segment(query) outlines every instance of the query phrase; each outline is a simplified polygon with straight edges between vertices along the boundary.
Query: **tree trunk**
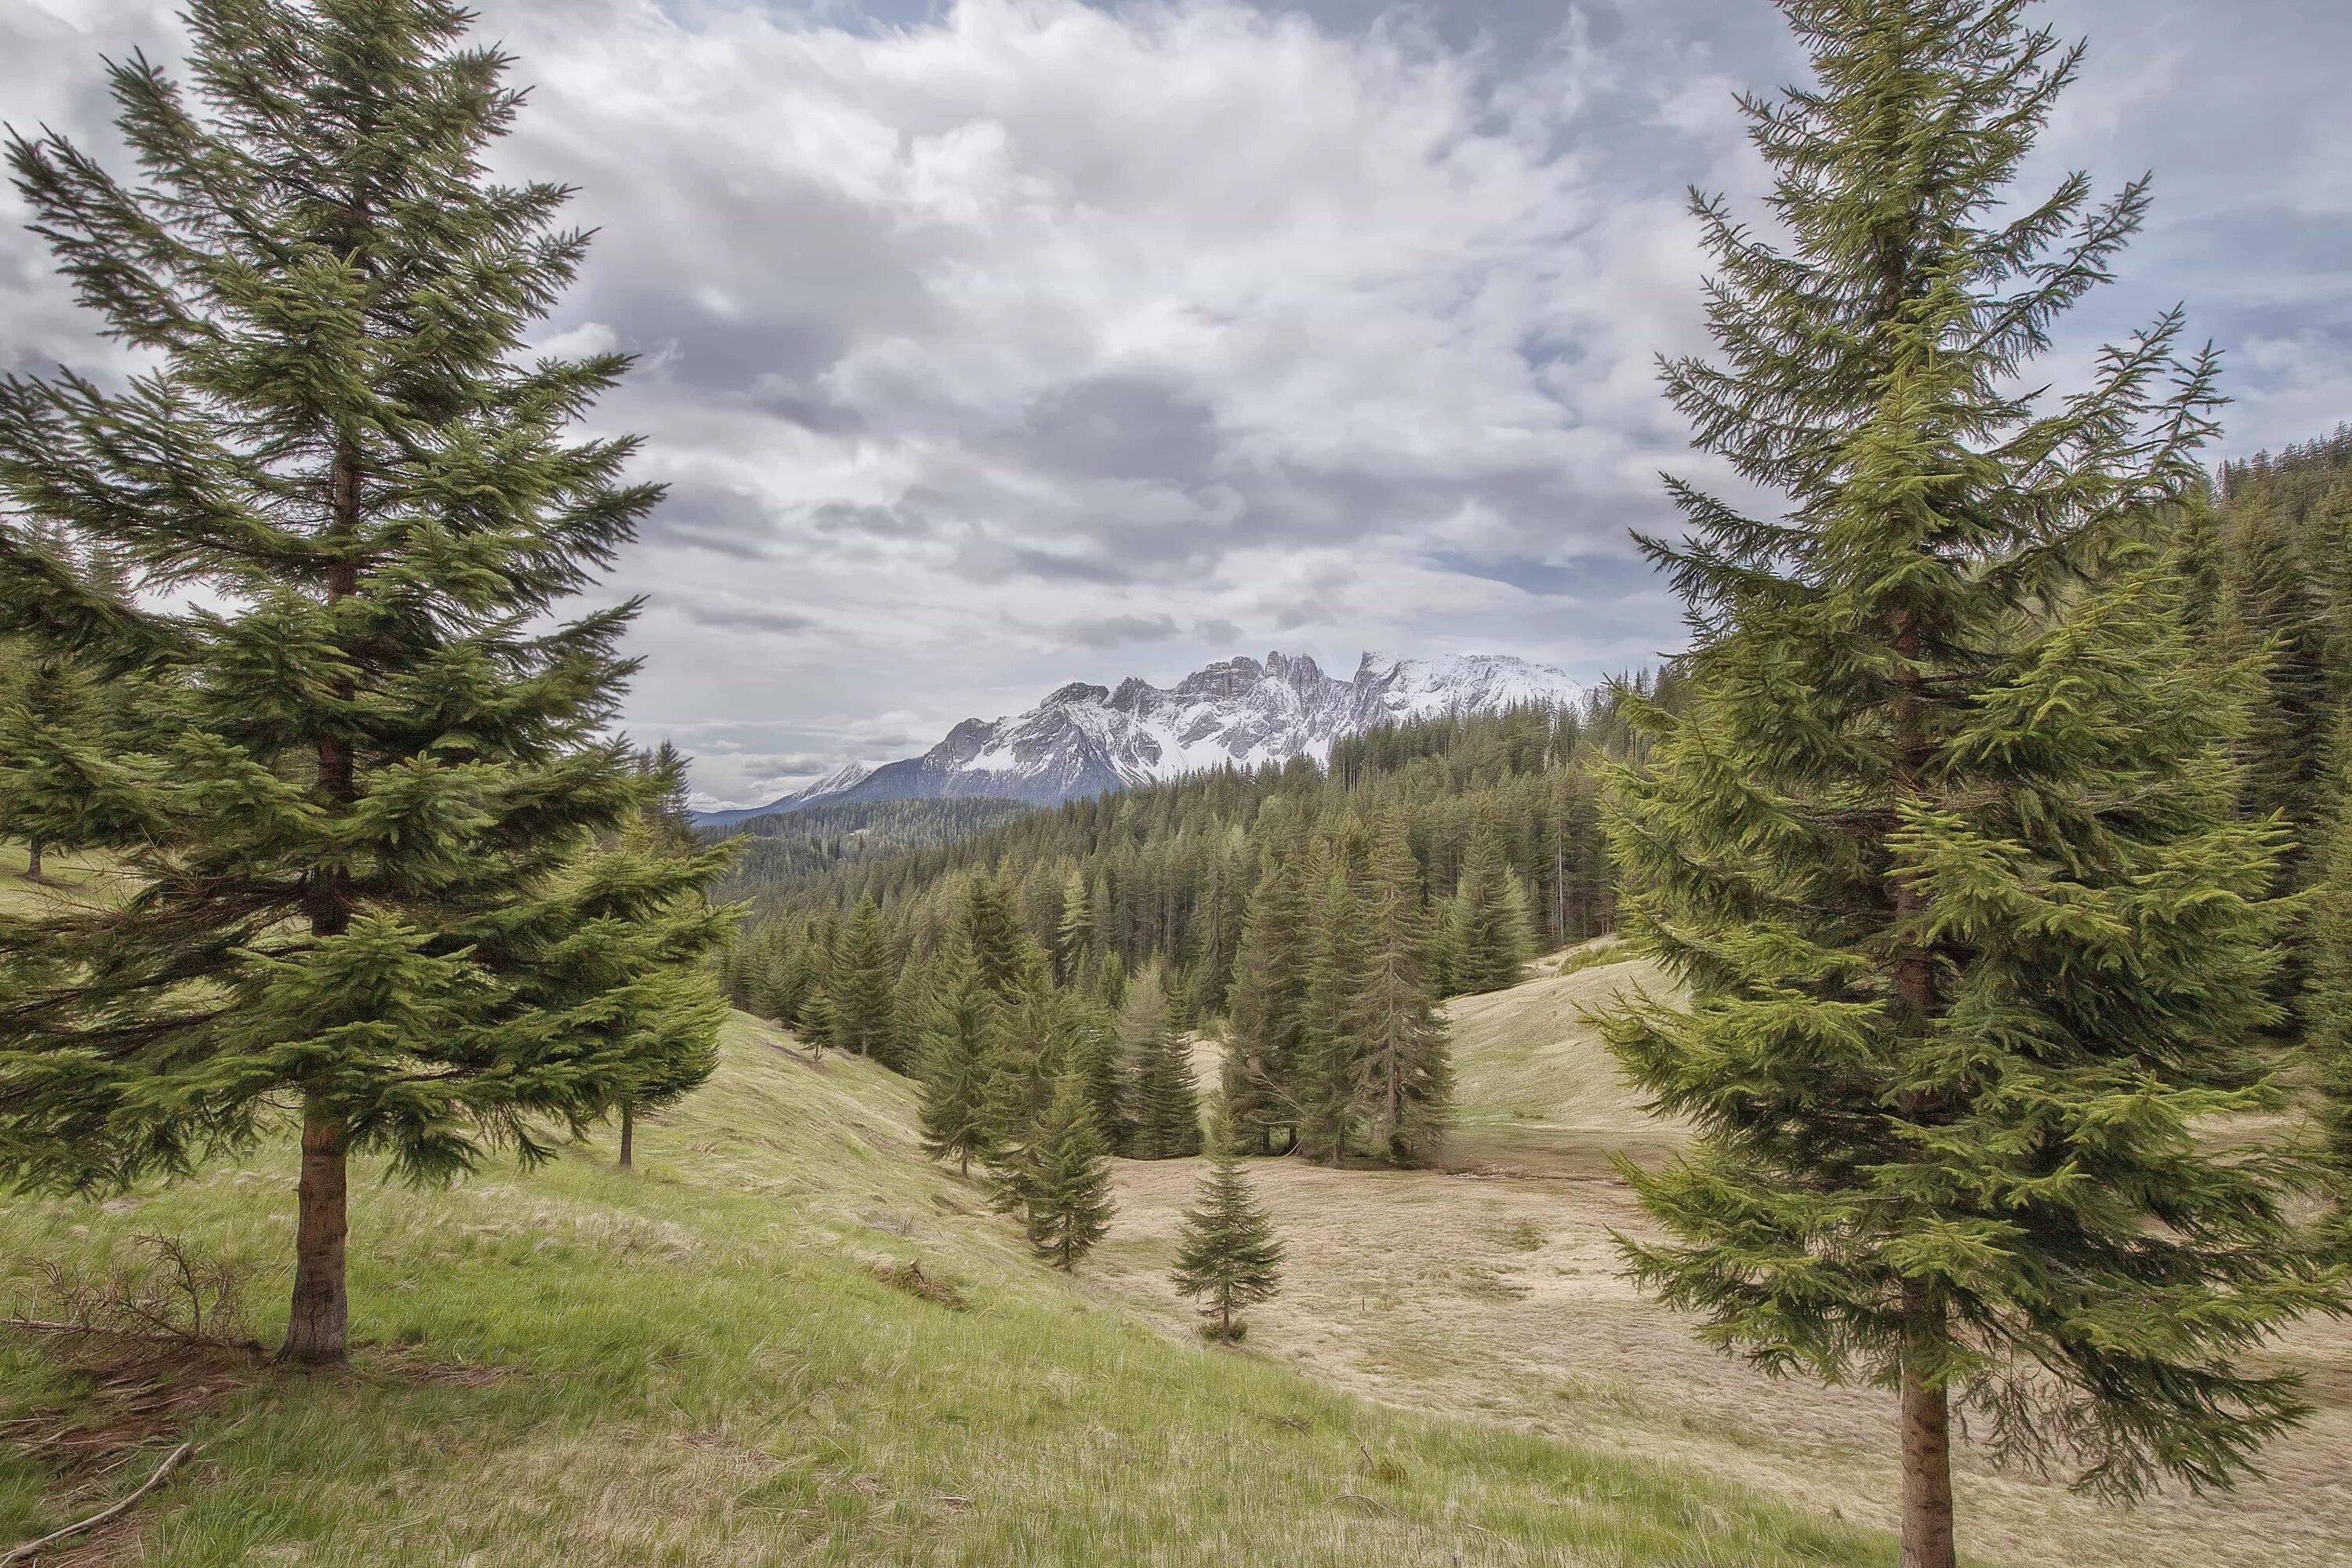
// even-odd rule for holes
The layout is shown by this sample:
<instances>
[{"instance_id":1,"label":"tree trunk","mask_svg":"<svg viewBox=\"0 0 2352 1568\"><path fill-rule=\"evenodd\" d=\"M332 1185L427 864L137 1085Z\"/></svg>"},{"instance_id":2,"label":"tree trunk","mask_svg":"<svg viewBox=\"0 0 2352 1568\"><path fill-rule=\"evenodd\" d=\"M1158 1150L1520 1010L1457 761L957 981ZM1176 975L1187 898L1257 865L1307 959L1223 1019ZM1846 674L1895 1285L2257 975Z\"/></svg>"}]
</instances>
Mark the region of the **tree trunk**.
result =
<instances>
[{"instance_id":1,"label":"tree trunk","mask_svg":"<svg viewBox=\"0 0 2352 1568\"><path fill-rule=\"evenodd\" d=\"M296 1268L288 1333L279 1353L280 1361L311 1366L338 1365L345 1361L348 1307L345 1269L347 1229L346 1190L347 1129L342 1120L313 1105L307 1106L302 1128Z\"/></svg>"},{"instance_id":2,"label":"tree trunk","mask_svg":"<svg viewBox=\"0 0 2352 1568\"><path fill-rule=\"evenodd\" d=\"M1948 1398L1944 1386L1929 1386L1906 1366L1902 1384L1903 1503L1900 1568L1957 1568L1950 1465Z\"/></svg>"},{"instance_id":3,"label":"tree trunk","mask_svg":"<svg viewBox=\"0 0 2352 1568\"><path fill-rule=\"evenodd\" d=\"M27 881L39 882L44 879L43 858L44 841L37 837L27 839L27 868L23 876Z\"/></svg>"},{"instance_id":4,"label":"tree trunk","mask_svg":"<svg viewBox=\"0 0 2352 1568\"><path fill-rule=\"evenodd\" d=\"M618 1167L623 1170L633 1170L634 1110L631 1102L624 1100L620 1108L620 1139L618 1157Z\"/></svg>"}]
</instances>

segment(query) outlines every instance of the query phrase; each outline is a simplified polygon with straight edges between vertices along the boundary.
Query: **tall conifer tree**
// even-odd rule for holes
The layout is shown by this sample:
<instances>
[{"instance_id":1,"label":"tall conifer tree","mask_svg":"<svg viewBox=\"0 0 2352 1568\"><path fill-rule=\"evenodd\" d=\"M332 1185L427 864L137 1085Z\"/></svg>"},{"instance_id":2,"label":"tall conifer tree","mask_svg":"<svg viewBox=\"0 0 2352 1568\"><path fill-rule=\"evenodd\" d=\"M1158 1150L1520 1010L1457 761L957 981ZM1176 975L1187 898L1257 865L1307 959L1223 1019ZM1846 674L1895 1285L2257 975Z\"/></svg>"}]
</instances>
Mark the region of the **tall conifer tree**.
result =
<instances>
[{"instance_id":1,"label":"tall conifer tree","mask_svg":"<svg viewBox=\"0 0 2352 1568\"><path fill-rule=\"evenodd\" d=\"M1392 813L1379 825L1369 864L1368 963L1362 998L1365 1089L1371 1142L1379 1153L1397 1163L1422 1163L1436 1152L1452 1110L1453 1079L1447 1028L1436 1007L1431 924L1423 901L1423 879L1402 816Z\"/></svg>"},{"instance_id":2,"label":"tall conifer tree","mask_svg":"<svg viewBox=\"0 0 2352 1568\"><path fill-rule=\"evenodd\" d=\"M969 1175L973 1160L988 1160L995 1151L991 1115L1003 1005L986 984L984 973L968 951L959 945L947 956L921 1042L919 1117L923 1147L934 1158L956 1160L960 1174Z\"/></svg>"},{"instance_id":3,"label":"tall conifer tree","mask_svg":"<svg viewBox=\"0 0 2352 1568\"><path fill-rule=\"evenodd\" d=\"M1638 709L1652 766L1617 780L1611 825L1638 941L1690 984L1690 1007L1635 1006L1610 1021L1611 1040L1638 1084L1699 1131L1692 1157L1655 1173L1626 1169L1666 1239L1626 1247L1639 1279L1705 1321L1704 1336L1769 1366L1881 1381L1900 1400L1905 1568L1952 1568L1949 1410L1956 1396L1984 1410L1990 1436L2035 1458L2074 1460L2085 1483L2128 1493L2164 1471L2221 1485L2301 1410L2290 1380L2242 1371L2233 1357L2335 1290L2285 1217L2272 1155L2216 1150L2192 1132L2199 1118L2274 1102L2243 1042L2276 1013L2263 994L2279 930L2271 833L2234 819L2236 703L2189 652L2174 575L2149 565L2148 536L2193 484L2212 398L2210 363L2176 359L2176 317L2105 356L2088 390L2045 405L2022 374L2062 312L2098 280L2143 214L2143 184L2097 205L2078 174L2045 200L2008 206L2009 185L2080 57L2021 21L2024 0L1780 0L1812 61L1812 84L1747 107L1789 249L1739 226L1717 200L1697 204L1717 268L1707 301L1719 359L1668 366L1667 388L1706 446L1788 507L1769 521L1677 484L1689 542L1648 544L1686 598L1695 632L1683 717Z\"/></svg>"},{"instance_id":4,"label":"tall conifer tree","mask_svg":"<svg viewBox=\"0 0 2352 1568\"><path fill-rule=\"evenodd\" d=\"M900 965L886 922L870 897L861 900L842 933L825 986L828 1043L838 1048L898 1067L894 1029L896 993Z\"/></svg>"},{"instance_id":5,"label":"tall conifer tree","mask_svg":"<svg viewBox=\"0 0 2352 1568\"><path fill-rule=\"evenodd\" d=\"M1367 1110L1372 1054L1369 992L1375 958L1362 896L1345 844L1333 844L1312 911L1310 950L1300 1047L1287 1089L1304 1151L1338 1167L1343 1163Z\"/></svg>"},{"instance_id":6,"label":"tall conifer tree","mask_svg":"<svg viewBox=\"0 0 2352 1568\"><path fill-rule=\"evenodd\" d=\"M1237 1150L1250 1153L1274 1153L1277 1134L1292 1126L1292 1115L1285 1102L1303 1038L1307 967L1307 909L1301 853L1278 851L1268 852L1246 909L1237 951L1231 998L1231 1029L1223 1073L1224 1103L1234 1124Z\"/></svg>"},{"instance_id":7,"label":"tall conifer tree","mask_svg":"<svg viewBox=\"0 0 2352 1568\"><path fill-rule=\"evenodd\" d=\"M1454 994L1480 994L1507 988L1518 983L1521 969L1535 951L1525 891L1510 868L1499 831L1490 816L1481 814L1475 821L1457 890L1448 914L1445 963L1447 986Z\"/></svg>"},{"instance_id":8,"label":"tall conifer tree","mask_svg":"<svg viewBox=\"0 0 2352 1568\"><path fill-rule=\"evenodd\" d=\"M1190 1054L1172 1021L1160 966L1148 967L1130 985L1119 1028L1128 1061L1124 1152L1138 1159L1185 1158L1200 1152L1202 1139L1196 1089Z\"/></svg>"},{"instance_id":9,"label":"tall conifer tree","mask_svg":"<svg viewBox=\"0 0 2352 1568\"><path fill-rule=\"evenodd\" d=\"M126 184L62 140L10 140L16 183L83 302L152 363L119 394L75 375L0 383L0 486L14 514L66 527L155 586L205 590L142 608L110 603L43 565L0 526L0 625L158 673L157 740L78 784L108 807L102 834L142 889L125 907L0 921L0 1180L56 1189L114 1187L255 1140L299 1105L302 1163L288 1359L312 1364L343 1358L346 1160L376 1152L412 1181L454 1177L495 1144L544 1156L543 1124L579 1130L709 1050L719 1009L698 957L723 931L698 891L721 862L613 846L660 787L604 730L633 665L617 651L633 605L553 625L544 618L612 562L660 492L624 480L634 441L572 438L570 426L627 367L625 356L534 357L523 340L574 274L588 237L552 227L565 188L490 183L481 160L520 109L504 56L464 42L468 15L447 0L189 0L191 92L139 55L109 68L121 132L141 174Z\"/></svg>"}]
</instances>

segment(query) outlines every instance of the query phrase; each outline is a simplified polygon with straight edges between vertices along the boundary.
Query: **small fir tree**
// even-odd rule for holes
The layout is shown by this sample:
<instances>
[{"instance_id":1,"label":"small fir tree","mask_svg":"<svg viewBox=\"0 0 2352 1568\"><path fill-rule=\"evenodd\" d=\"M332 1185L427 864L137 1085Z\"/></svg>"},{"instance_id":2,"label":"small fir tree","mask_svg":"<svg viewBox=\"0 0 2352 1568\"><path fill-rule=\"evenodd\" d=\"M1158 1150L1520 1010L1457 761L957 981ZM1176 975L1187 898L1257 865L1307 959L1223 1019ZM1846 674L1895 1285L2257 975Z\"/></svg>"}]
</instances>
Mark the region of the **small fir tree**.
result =
<instances>
[{"instance_id":1,"label":"small fir tree","mask_svg":"<svg viewBox=\"0 0 2352 1568\"><path fill-rule=\"evenodd\" d=\"M1006 1186L1001 1202L1023 1215L1026 1237L1040 1256L1066 1272L1106 1234L1115 1207L1110 1197L1110 1164L1083 1079L1071 1073L1061 1079L1028 1144L1020 1152L1017 1177Z\"/></svg>"},{"instance_id":2,"label":"small fir tree","mask_svg":"<svg viewBox=\"0 0 2352 1568\"><path fill-rule=\"evenodd\" d=\"M1220 1111L1213 1125L1208 1146L1211 1163L1198 1185L1194 1205L1183 1214L1173 1283L1180 1294L1195 1300L1204 1318L1203 1334L1227 1343L1243 1338L1246 1327L1236 1312L1272 1298L1277 1292L1283 1248L1274 1232L1271 1216L1257 1199L1234 1151L1230 1121Z\"/></svg>"},{"instance_id":3,"label":"small fir tree","mask_svg":"<svg viewBox=\"0 0 2352 1568\"><path fill-rule=\"evenodd\" d=\"M2302 1410L2290 1379L2242 1370L2236 1354L2339 1293L2288 1219L2272 1152L2219 1148L2195 1131L2208 1116L2277 1103L2245 1041L2277 1014L2263 992L2284 918L2270 895L2275 837L2234 814L2242 708L2228 670L2205 668L2183 626L2177 574L2155 562L2167 512L2202 480L2192 452L2210 429L2211 364L2177 361L2175 318L2105 357L2090 389L2050 406L2017 391L2057 317L2099 279L2142 216L2143 185L2099 206L2074 175L2047 202L2010 203L2008 187L2080 58L2021 21L2022 0L1780 0L1811 58L1814 82L1779 101L1746 103L1790 249L1740 227L1717 201L1697 205L1718 270L1707 296L1720 360L1675 363L1666 384L1705 446L1789 504L1769 521L1676 484L1689 542L1648 543L1690 605L1682 712L1630 701L1649 760L1614 781L1610 824L1635 941L1689 984L1690 1006L1629 1005L1607 1027L1632 1079L1698 1132L1692 1155L1657 1173L1624 1168L1665 1238L1624 1246L1637 1279L1765 1367L1879 1381L1899 1403L1904 1568L1953 1568L1950 1405L1973 1403L1995 1444L2040 1460L2075 1459L2084 1483L2127 1494L2167 1472L2219 1487Z\"/></svg>"},{"instance_id":4,"label":"small fir tree","mask_svg":"<svg viewBox=\"0 0 2352 1568\"><path fill-rule=\"evenodd\" d=\"M347 1159L374 1152L412 1182L455 1178L498 1144L530 1159L708 1053L720 1011L703 957L726 930L699 891L725 859L614 843L657 788L606 729L634 665L617 650L634 606L549 619L613 562L660 491L624 481L634 441L572 438L571 426L627 367L625 356L533 357L524 339L574 274L588 237L552 227L565 188L491 184L482 160L520 107L502 54L465 43L469 15L447 0L369 5L190 0L190 92L140 56L109 68L134 183L54 137L8 142L17 187L81 300L150 364L120 394L77 376L0 382L0 625L93 662L144 670L157 693L148 738L75 781L92 833L140 889L125 906L0 920L0 1182L81 1191L186 1172L211 1150L247 1146L299 1108L300 1175L287 1360L313 1364L344 1358ZM125 605L30 558L15 519L64 529L151 586L202 585L207 593Z\"/></svg>"}]
</instances>

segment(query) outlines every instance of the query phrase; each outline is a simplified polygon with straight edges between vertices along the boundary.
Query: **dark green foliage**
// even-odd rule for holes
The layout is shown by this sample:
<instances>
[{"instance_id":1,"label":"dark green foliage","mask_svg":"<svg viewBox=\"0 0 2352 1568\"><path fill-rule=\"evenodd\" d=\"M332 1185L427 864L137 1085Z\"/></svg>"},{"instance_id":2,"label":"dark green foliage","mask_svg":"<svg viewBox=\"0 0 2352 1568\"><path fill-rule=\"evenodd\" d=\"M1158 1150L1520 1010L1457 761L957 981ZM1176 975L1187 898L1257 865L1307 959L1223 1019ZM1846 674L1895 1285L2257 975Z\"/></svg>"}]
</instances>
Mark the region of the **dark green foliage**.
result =
<instances>
[{"instance_id":1,"label":"dark green foliage","mask_svg":"<svg viewBox=\"0 0 2352 1568\"><path fill-rule=\"evenodd\" d=\"M897 991L901 965L888 930L874 903L862 900L836 942L831 972L824 984L825 1042L834 1047L873 1058L904 1071L907 1056L897 1032Z\"/></svg>"},{"instance_id":2,"label":"dark green foliage","mask_svg":"<svg viewBox=\"0 0 2352 1568\"><path fill-rule=\"evenodd\" d=\"M2210 427L2211 365L2175 361L2176 319L2105 356L2090 390L2048 407L2011 400L2053 321L2097 280L2142 215L2143 186L2097 206L2074 176L2047 202L1996 205L2076 59L2000 0L1782 1L1812 59L1816 85L1748 110L1793 248L1780 251L1709 200L1698 208L1718 270L1708 297L1719 361L1674 363L1667 386L1703 443L1788 507L1762 520L1677 484L1690 542L1649 544L1690 605L1685 713L1635 709L1652 751L1614 780L1611 830L1634 940L1690 984L1691 1008L1631 1007L1610 1020L1610 1039L1635 1081L1699 1133L1691 1158L1655 1173L1625 1168L1666 1239L1626 1247L1641 1281L1703 1321L1707 1340L1768 1365L1899 1385L1906 1422L1906 1563L1950 1563L1947 1401L1975 1405L1995 1446L2077 1466L2084 1484L2130 1493L2164 1473L2223 1485L2302 1407L2290 1380L2243 1371L2234 1359L2299 1313L2339 1300L2286 1216L2278 1160L2193 1136L2201 1118L2278 1103L2246 1042L2277 1016L2263 989L2284 921L2270 895L2275 836L2234 816L2239 694L2189 638L2175 572L2158 563L2162 530L2201 479L2190 454Z\"/></svg>"},{"instance_id":3,"label":"dark green foliage","mask_svg":"<svg viewBox=\"0 0 2352 1568\"><path fill-rule=\"evenodd\" d=\"M799 811L749 819L722 829L702 829L707 837L730 839L739 856L713 890L713 900L723 902L757 897L768 900L821 883L843 868L926 849L982 834L1040 809L1024 803L982 797L947 800L895 800L814 806Z\"/></svg>"},{"instance_id":4,"label":"dark green foliage","mask_svg":"<svg viewBox=\"0 0 2352 1568\"><path fill-rule=\"evenodd\" d=\"M935 1158L956 1160L960 1173L968 1174L974 1160L987 1161L995 1150L990 1116L1003 1007L970 954L961 949L950 955L942 971L921 1041L919 1063L921 1133L925 1151Z\"/></svg>"},{"instance_id":5,"label":"dark green foliage","mask_svg":"<svg viewBox=\"0 0 2352 1568\"><path fill-rule=\"evenodd\" d=\"M2352 1187L2352 811L2340 810L2329 841L2323 847L2309 913L2312 994L2307 1010L2309 1047L2324 1095L2323 1116L2329 1155L2348 1189ZM2352 767L2337 774L2352 789Z\"/></svg>"},{"instance_id":6,"label":"dark green foliage","mask_svg":"<svg viewBox=\"0 0 2352 1568\"><path fill-rule=\"evenodd\" d=\"M1231 1022L1223 1072L1223 1100L1238 1147L1248 1153L1270 1153L1286 1145L1294 1119L1286 1090L1294 1079L1304 1035L1309 932L1302 855L1268 854L1244 918L1231 995Z\"/></svg>"},{"instance_id":7,"label":"dark green foliage","mask_svg":"<svg viewBox=\"0 0 2352 1568\"><path fill-rule=\"evenodd\" d=\"M1009 1155L995 1191L998 1205L1022 1217L1026 1237L1038 1254L1066 1272L1106 1234L1112 1213L1109 1163L1084 1080L1074 1073L1062 1078L1027 1141Z\"/></svg>"},{"instance_id":8,"label":"dark green foliage","mask_svg":"<svg viewBox=\"0 0 2352 1568\"><path fill-rule=\"evenodd\" d=\"M1300 1039L1284 1096L1293 1107L1298 1142L1305 1152L1339 1166L1356 1138L1368 1094L1369 1040L1368 986L1373 957L1362 896L1347 839L1327 846L1318 894L1311 906L1308 966L1301 1013Z\"/></svg>"},{"instance_id":9,"label":"dark green foliage","mask_svg":"<svg viewBox=\"0 0 2352 1568\"><path fill-rule=\"evenodd\" d=\"M1477 994L1507 988L1518 982L1523 966L1534 954L1524 889L1507 860L1497 829L1491 820L1480 819L1474 825L1456 893L1448 910L1441 963L1443 988L1451 994Z\"/></svg>"},{"instance_id":10,"label":"dark green foliage","mask_svg":"<svg viewBox=\"0 0 2352 1568\"><path fill-rule=\"evenodd\" d=\"M1044 954L1021 917L1011 887L1002 879L983 873L972 876L964 885L954 933L979 968L982 983L1002 1000L1009 1002L1046 978Z\"/></svg>"},{"instance_id":11,"label":"dark green foliage","mask_svg":"<svg viewBox=\"0 0 2352 1568\"><path fill-rule=\"evenodd\" d=\"M189 94L139 56L108 68L139 180L124 184L60 141L10 141L17 186L83 302L154 365L118 395L78 377L0 382L0 630L153 682L151 721L132 751L89 757L78 781L88 842L116 854L142 889L129 905L0 921L0 1178L47 1189L114 1187L252 1141L303 1106L307 1169L292 1355L333 1360L341 1354L341 1164L348 1149L380 1152L407 1179L451 1177L499 1144L541 1158L548 1128L574 1130L707 1064L719 1012L698 958L725 929L701 893L726 857L681 855L640 828L666 786L605 731L632 665L617 649L635 606L548 620L625 545L659 490L625 479L633 440L573 438L570 428L627 367L625 357L534 358L523 340L579 266L587 237L552 227L564 188L489 184L479 161L520 108L499 54L465 45L466 14L442 0L312 8L275 0L192 0ZM59 529L154 588L202 584L208 594L130 605L34 559L16 518Z\"/></svg>"},{"instance_id":12,"label":"dark green foliage","mask_svg":"<svg viewBox=\"0 0 2352 1568\"><path fill-rule=\"evenodd\" d=\"M1127 1062L1122 1152L1136 1159L1185 1158L1201 1151L1202 1136L1193 1070L1189 1048L1173 1024L1160 970L1155 965L1129 984L1118 1031Z\"/></svg>"},{"instance_id":13,"label":"dark green foliage","mask_svg":"<svg viewBox=\"0 0 2352 1568\"><path fill-rule=\"evenodd\" d=\"M1370 1150L1399 1165L1423 1163L1441 1144L1452 1105L1453 1074L1445 1026L1435 1006L1433 940L1418 866L1401 815L1384 817L1374 837L1367 875L1367 968L1362 979L1360 1073Z\"/></svg>"},{"instance_id":14,"label":"dark green foliage","mask_svg":"<svg viewBox=\"0 0 2352 1568\"><path fill-rule=\"evenodd\" d=\"M1174 1281L1178 1293L1196 1299L1202 1315L1213 1320L1202 1331L1212 1337L1229 1342L1241 1338L1244 1327L1235 1313L1276 1294L1283 1249L1273 1230L1271 1216L1258 1201L1234 1152L1230 1122L1220 1113L1213 1127L1209 1148L1212 1164L1200 1182L1193 1206L1183 1213Z\"/></svg>"}]
</instances>

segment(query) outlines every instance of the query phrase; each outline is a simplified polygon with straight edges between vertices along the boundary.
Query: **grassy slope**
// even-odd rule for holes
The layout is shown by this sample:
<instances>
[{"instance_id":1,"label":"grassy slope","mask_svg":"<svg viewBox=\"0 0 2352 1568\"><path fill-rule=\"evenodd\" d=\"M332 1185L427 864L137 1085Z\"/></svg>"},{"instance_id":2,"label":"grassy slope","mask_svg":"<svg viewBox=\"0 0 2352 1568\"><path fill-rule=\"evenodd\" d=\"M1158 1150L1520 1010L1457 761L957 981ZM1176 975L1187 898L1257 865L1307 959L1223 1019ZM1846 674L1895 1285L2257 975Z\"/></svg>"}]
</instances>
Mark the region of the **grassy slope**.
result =
<instances>
[{"instance_id":1,"label":"grassy slope","mask_svg":"<svg viewBox=\"0 0 2352 1568\"><path fill-rule=\"evenodd\" d=\"M1658 988L1662 976L1645 964L1616 962L1453 1004L1462 1121L1444 1172L1332 1172L1283 1160L1252 1166L1290 1248L1285 1296L1254 1315L1251 1343L1332 1384L1415 1408L1461 1411L1736 1479L1831 1516L1891 1527L1896 1486L1891 1400L1880 1391L1769 1380L1697 1346L1685 1322L1643 1298L1622 1279L1610 1232L1643 1230L1645 1219L1607 1162L1613 1152L1656 1159L1683 1140L1648 1120L1580 1011L1633 985ZM2352 1329L2315 1323L2299 1328L2273 1361L2305 1371L2318 1418L2269 1452L2270 1479L2218 1500L2168 1494L2130 1512L2106 1508L1961 1456L1962 1540L1986 1558L2053 1568L2147 1568L2150 1564L2352 1563ZM1190 1198L1198 1162L1122 1164L1119 1218L1091 1274L1097 1289L1179 1331L1184 1317L1164 1288L1180 1209Z\"/></svg>"},{"instance_id":2,"label":"grassy slope","mask_svg":"<svg viewBox=\"0 0 2352 1568\"><path fill-rule=\"evenodd\" d=\"M195 1464L92 1552L50 1563L567 1565L839 1563L1885 1563L1888 1544L1703 1476L1483 1422L1413 1415L1327 1388L1253 1353L1213 1352L1029 1263L966 1184L917 1158L906 1085L856 1060L808 1067L739 1019L714 1084L640 1139L646 1168L632 1178L584 1149L531 1174L501 1168L449 1191L416 1194L362 1177L354 1184L353 1321L362 1345L349 1376L299 1377L237 1363L238 1387L181 1428L215 1438ZM291 1160L278 1147L116 1204L11 1200L0 1220L6 1295L29 1307L32 1259L97 1259L146 1231L177 1232L253 1267L266 1288L256 1328L272 1334L291 1229ZM160 1435L115 1471L79 1488L0 1442L0 1545L74 1516L124 1490L162 1449ZM0 1333L0 1419L104 1407L91 1377L64 1370L58 1344ZM881 1284L867 1269L875 1258L912 1258L968 1289L972 1310L957 1312Z\"/></svg>"}]
</instances>

